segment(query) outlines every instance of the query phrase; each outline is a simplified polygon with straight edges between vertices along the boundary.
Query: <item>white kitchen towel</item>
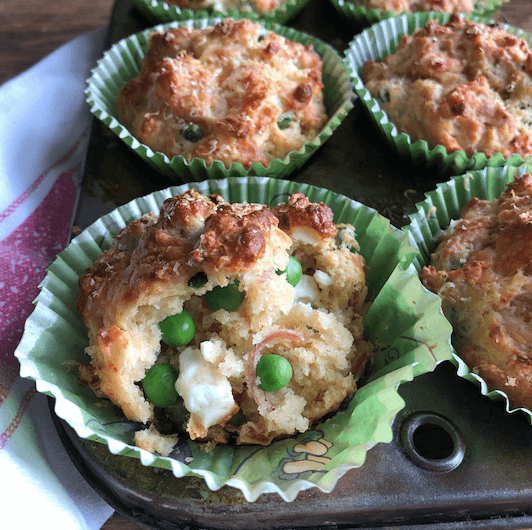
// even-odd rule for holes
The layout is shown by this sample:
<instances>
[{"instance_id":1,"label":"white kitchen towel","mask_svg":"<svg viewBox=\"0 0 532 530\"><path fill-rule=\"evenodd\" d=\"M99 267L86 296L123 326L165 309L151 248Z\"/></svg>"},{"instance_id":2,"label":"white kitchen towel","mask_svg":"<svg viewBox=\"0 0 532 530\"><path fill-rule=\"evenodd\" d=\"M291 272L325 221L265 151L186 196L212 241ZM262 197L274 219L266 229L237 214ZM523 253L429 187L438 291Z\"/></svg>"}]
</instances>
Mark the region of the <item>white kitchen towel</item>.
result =
<instances>
[{"instance_id":1,"label":"white kitchen towel","mask_svg":"<svg viewBox=\"0 0 532 530\"><path fill-rule=\"evenodd\" d=\"M33 382L20 378L18 362L13 353L22 336L24 322L33 309L32 302L38 294L38 285L57 253L66 246L70 235L70 222L82 174L82 164L89 137L91 115L85 99L85 81L101 55L107 28L103 27L77 38L58 49L30 69L0 86L0 504L0 528L71 529L99 529L114 511L86 482L72 463L55 430L46 397L37 393Z\"/></svg>"}]
</instances>

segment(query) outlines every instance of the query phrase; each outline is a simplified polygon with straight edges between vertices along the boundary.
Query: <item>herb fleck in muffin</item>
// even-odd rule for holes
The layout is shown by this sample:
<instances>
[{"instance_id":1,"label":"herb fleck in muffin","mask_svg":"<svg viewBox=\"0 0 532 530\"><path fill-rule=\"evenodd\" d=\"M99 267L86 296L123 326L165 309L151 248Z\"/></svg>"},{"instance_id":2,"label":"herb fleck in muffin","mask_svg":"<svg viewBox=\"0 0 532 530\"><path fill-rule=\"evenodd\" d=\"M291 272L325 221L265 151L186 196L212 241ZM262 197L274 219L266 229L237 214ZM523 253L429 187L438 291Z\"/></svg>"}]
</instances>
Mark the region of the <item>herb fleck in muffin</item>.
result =
<instances>
[{"instance_id":1,"label":"herb fleck in muffin","mask_svg":"<svg viewBox=\"0 0 532 530\"><path fill-rule=\"evenodd\" d=\"M150 45L139 76L127 83L118 94L117 103L120 120L139 141L171 158L180 155L190 162L194 157L204 159L208 166L218 159L228 167L234 163L240 163L247 169L255 161L267 166L271 160L284 157L316 137L327 121L322 88L322 60L310 45L306 46L286 39L248 20L226 19L213 27L202 29L182 27L151 34Z\"/></svg>"}]
</instances>

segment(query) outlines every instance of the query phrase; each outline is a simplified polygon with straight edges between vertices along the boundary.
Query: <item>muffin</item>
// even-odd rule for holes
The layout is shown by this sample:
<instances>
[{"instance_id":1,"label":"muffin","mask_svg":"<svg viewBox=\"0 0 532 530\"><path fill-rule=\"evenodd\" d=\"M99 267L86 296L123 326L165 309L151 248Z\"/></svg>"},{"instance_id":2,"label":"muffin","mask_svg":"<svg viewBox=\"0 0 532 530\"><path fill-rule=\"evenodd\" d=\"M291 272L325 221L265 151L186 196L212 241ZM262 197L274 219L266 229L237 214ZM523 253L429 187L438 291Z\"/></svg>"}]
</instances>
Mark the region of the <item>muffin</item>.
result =
<instances>
[{"instance_id":1,"label":"muffin","mask_svg":"<svg viewBox=\"0 0 532 530\"><path fill-rule=\"evenodd\" d=\"M436 167L441 174L460 174L468 170L489 166L518 165L532 155L532 54L528 37L524 32L495 24L486 25L457 14L419 13L381 22L372 31L355 38L347 54L354 72L355 88L383 134L402 158ZM378 36L378 46L372 41L372 35Z\"/></svg>"},{"instance_id":2,"label":"muffin","mask_svg":"<svg viewBox=\"0 0 532 530\"><path fill-rule=\"evenodd\" d=\"M499 152L506 157L516 154L526 157L532 155L532 51L526 41L508 33L497 25L485 25L453 15L443 27L435 20L430 20L425 27L402 39L395 53L377 62L369 59L364 66L362 76L367 88L400 131L408 133L412 140L425 140L431 148L442 144L448 152L463 151L469 156L482 151L488 158Z\"/></svg>"},{"instance_id":3,"label":"muffin","mask_svg":"<svg viewBox=\"0 0 532 530\"><path fill-rule=\"evenodd\" d=\"M242 13L255 12L261 14L271 12L280 7L284 2L284 0L198 0L166 0L167 5L174 5L182 9L189 9L194 12L214 10L219 12L226 13L231 9L235 9Z\"/></svg>"},{"instance_id":4,"label":"muffin","mask_svg":"<svg viewBox=\"0 0 532 530\"><path fill-rule=\"evenodd\" d=\"M105 53L88 82L87 93L91 111L140 156L157 170L173 179L201 181L209 178L236 177L250 175L284 177L303 165L330 136L353 107L353 95L348 68L332 47L304 33L272 23L254 23L249 20L199 18L155 27L122 40ZM151 41L155 47L148 54ZM207 36L210 42L201 43Z\"/></svg>"},{"instance_id":5,"label":"muffin","mask_svg":"<svg viewBox=\"0 0 532 530\"><path fill-rule=\"evenodd\" d=\"M305 7L309 0L174 0L133 0L133 4L147 19L162 23L211 16L245 17L254 20L261 19L274 21L278 23L285 23L292 18Z\"/></svg>"},{"instance_id":6,"label":"muffin","mask_svg":"<svg viewBox=\"0 0 532 530\"><path fill-rule=\"evenodd\" d=\"M160 439L160 425L175 432L184 429L193 440L227 443L232 435L238 443L267 445L274 439L306 431L325 415L338 409L344 398L353 393L371 349L363 339L362 313L367 291L364 260L358 253L352 225L334 225L332 211L324 203L312 203L300 192L272 210L265 205L245 203L228 204L220 195L205 196L191 189L164 202L158 216L151 214L132 222L117 235L111 247L81 276L78 310L89 331L91 365L82 367L82 378L97 394L109 397L129 419L147 426L135 439L138 446L153 451L155 438ZM174 401L162 402L145 385L161 384L169 371L175 374ZM164 324L185 318L192 331L184 337L177 336ZM169 454L178 436L169 436L166 450L159 448L160 453ZM280 372L284 379L275 381Z\"/></svg>"},{"instance_id":7,"label":"muffin","mask_svg":"<svg viewBox=\"0 0 532 530\"><path fill-rule=\"evenodd\" d=\"M510 0L483 0L477 1L463 0L339 0L331 0L332 3L347 21L357 26L369 26L387 18L409 13L424 12L440 12L447 13L458 12L472 15L480 21L487 22L491 20L496 12Z\"/></svg>"},{"instance_id":8,"label":"muffin","mask_svg":"<svg viewBox=\"0 0 532 530\"><path fill-rule=\"evenodd\" d=\"M485 3L472 0L354 0L353 4L363 6L366 10L376 9L382 14L392 12L397 14L406 13L411 13L421 11L431 11L454 12L470 13L474 11L477 6Z\"/></svg>"},{"instance_id":9,"label":"muffin","mask_svg":"<svg viewBox=\"0 0 532 530\"><path fill-rule=\"evenodd\" d=\"M338 411L327 415L313 428L292 436L273 440L269 445L203 442L183 432L167 457L158 451L166 452L174 432L165 429L170 420L156 413L157 425L150 430L140 422L129 420L109 398L94 393L90 373L84 374L81 365L92 367L86 349L90 347L87 327L78 314L79 278L115 244L115 236L134 222L146 214L159 213L165 201L187 192L192 186L187 184L158 191L130 202L99 219L74 239L49 268L16 354L21 366L21 376L36 380L38 391L53 396L55 413L72 427L80 437L105 444L112 454L140 459L142 465L169 470L177 477L191 476L203 478L210 489L215 490L227 485L241 490L247 501L254 501L264 492L276 492L286 501L293 501L301 491L312 487L330 493L347 470L362 467L369 450L377 444L393 440L393 426L397 413L405 406L397 387L435 368L437 364L451 358L450 337L451 327L441 311L441 300L422 285L412 263L417 253L408 241L408 237L375 211L351 199L325 189L285 180L255 177L210 179L191 185L204 196L222 195L229 204L265 204L273 211L295 193L301 192L314 204L325 203L334 213L333 225L353 225L359 249L357 253L366 261L365 274L367 311L363 312L364 343L377 345L377 351L366 364L363 377L357 381L357 390L341 404ZM274 343L268 342L255 358L264 358L271 348L289 348L298 344L286 338ZM280 228L286 226L284 219L273 232L295 240L296 236ZM353 233L341 230L341 238L351 246ZM135 437L145 444L149 451L135 445ZM125 244L124 252L136 242L134 237ZM146 286L160 280L146 278ZM272 281L284 281L282 273ZM304 229L300 237L313 233ZM304 333L317 334L305 327ZM341 245L337 235L333 244ZM174 405L173 412L184 411ZM353 378L358 370L354 365Z\"/></svg>"},{"instance_id":10,"label":"muffin","mask_svg":"<svg viewBox=\"0 0 532 530\"><path fill-rule=\"evenodd\" d=\"M327 121L322 88L322 61L311 45L305 46L276 34L247 19L236 20L226 19L210 28L198 29L179 27L151 34L147 53L139 76L128 82L119 92L117 102L119 119L139 141L169 157L182 156L189 162L194 158L202 158L209 166L216 160L222 161L226 167L238 162L248 169L253 162L266 166L272 161L300 148L315 137Z\"/></svg>"},{"instance_id":11,"label":"muffin","mask_svg":"<svg viewBox=\"0 0 532 530\"><path fill-rule=\"evenodd\" d=\"M506 189L497 199L485 200L473 197L460 213L460 217L443 233L441 242L431 256L430 265L423 267L420 277L424 285L443 299L443 312L453 325L453 342L459 354L470 368L488 383L489 389L499 389L506 393L514 407L522 407L532 410L532 251L532 174L526 173L507 185Z\"/></svg>"}]
</instances>

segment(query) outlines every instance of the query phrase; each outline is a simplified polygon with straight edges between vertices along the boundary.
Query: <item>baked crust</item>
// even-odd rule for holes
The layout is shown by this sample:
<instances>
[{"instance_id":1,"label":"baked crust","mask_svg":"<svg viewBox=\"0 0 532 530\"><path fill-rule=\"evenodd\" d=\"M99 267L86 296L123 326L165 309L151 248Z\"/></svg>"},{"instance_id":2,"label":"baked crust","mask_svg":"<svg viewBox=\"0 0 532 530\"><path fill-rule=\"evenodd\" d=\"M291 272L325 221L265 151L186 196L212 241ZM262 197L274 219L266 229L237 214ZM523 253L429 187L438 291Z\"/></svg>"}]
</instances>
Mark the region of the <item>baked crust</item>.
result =
<instances>
[{"instance_id":1,"label":"baked crust","mask_svg":"<svg viewBox=\"0 0 532 530\"><path fill-rule=\"evenodd\" d=\"M425 286L442 297L444 313L453 325L453 343L468 366L486 380L490 389L499 389L506 392L513 406L532 409L532 175L528 174L512 182L496 201L487 201L473 198L461 212L460 220L450 228L432 256L431 265L422 269L421 280Z\"/></svg>"},{"instance_id":2,"label":"baked crust","mask_svg":"<svg viewBox=\"0 0 532 530\"><path fill-rule=\"evenodd\" d=\"M81 276L77 309L88 329L90 366L80 366L80 378L100 396L108 397L131 419L147 426L135 439L145 449L168 447L169 439L159 437L157 410L144 395L141 383L147 370L156 363L169 362L180 375L175 385L190 412L185 428L191 438L212 443L226 443L232 433L239 443L269 444L273 439L304 431L324 415L337 409L342 401L353 392L371 351L363 339L362 315L366 293L364 259L359 254L351 225L334 225L332 212L324 203L314 204L299 192L273 210L262 204L229 204L219 195L205 196L191 189L164 202L158 215L149 213L120 231L110 248ZM271 353L286 356L293 368L292 381L278 392L263 392L255 380L255 367L261 355ZM161 343L160 321L185 309L192 315L197 330L187 347L173 348ZM236 280L245 300L236 311L210 310L203 295L217 286L225 286ZM303 280L294 289L283 272L291 255L297 256L304 268ZM207 278L203 287L188 282L200 272ZM239 410L244 420L236 423L232 420ZM298 237L298 228L305 228L305 238ZM197 408L196 402L208 403Z\"/></svg>"},{"instance_id":3,"label":"baked crust","mask_svg":"<svg viewBox=\"0 0 532 530\"><path fill-rule=\"evenodd\" d=\"M363 76L367 89L380 103L400 132L407 132L413 141L426 140L430 148L443 144L449 154L461 149L469 156L482 151L488 158L499 152L506 157L516 154L526 157L532 155L532 53L527 43L496 25L484 25L453 15L443 27L435 20L429 21L425 27L403 37L395 53L378 62L370 60L364 65Z\"/></svg>"},{"instance_id":4,"label":"baked crust","mask_svg":"<svg viewBox=\"0 0 532 530\"><path fill-rule=\"evenodd\" d=\"M273 159L283 158L315 137L328 120L323 102L322 61L312 47L290 41L246 19L240 20L226 19L210 28L196 29L181 27L151 34L149 47L139 76L128 82L120 91L117 98L119 119L139 141L170 157L182 155L189 163L194 157L204 159L208 166L218 159L228 167L233 163L240 163L247 169L255 161L267 166ZM279 128L278 121L284 116L287 120Z\"/></svg>"}]
</instances>

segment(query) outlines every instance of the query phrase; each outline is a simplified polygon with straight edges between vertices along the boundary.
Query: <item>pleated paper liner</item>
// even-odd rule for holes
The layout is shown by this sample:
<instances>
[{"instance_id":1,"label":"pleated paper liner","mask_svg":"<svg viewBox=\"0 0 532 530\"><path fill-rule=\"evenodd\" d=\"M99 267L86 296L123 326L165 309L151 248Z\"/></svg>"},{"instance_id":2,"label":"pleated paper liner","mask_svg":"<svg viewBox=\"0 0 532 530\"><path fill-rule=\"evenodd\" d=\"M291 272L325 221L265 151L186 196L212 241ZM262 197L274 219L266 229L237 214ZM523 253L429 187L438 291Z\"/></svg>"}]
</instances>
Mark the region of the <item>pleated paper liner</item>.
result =
<instances>
[{"instance_id":1,"label":"pleated paper liner","mask_svg":"<svg viewBox=\"0 0 532 530\"><path fill-rule=\"evenodd\" d=\"M413 263L419 274L423 267L430 264L432 252L436 249L443 231L448 227L452 220L456 220L459 216L461 209L474 197L487 200L495 199L505 190L508 183L513 181L515 177L532 172L532 166L524 165L520 167L486 168L482 170L471 171L464 175L454 177L448 181L437 185L437 189L426 194L426 199L416 205L417 213L410 216L410 224L402 229L409 234L411 242L419 251ZM458 375L474 383L479 389L482 394L495 401L504 400L506 409L509 413L519 410L526 412L532 424L532 411L521 408L517 409L512 406L506 394L500 390L490 389L485 381L468 367L460 357L460 353L453 350L453 361L457 368Z\"/></svg>"},{"instance_id":2,"label":"pleated paper liner","mask_svg":"<svg viewBox=\"0 0 532 530\"><path fill-rule=\"evenodd\" d=\"M364 6L362 1L352 0L331 0L332 4L342 15L346 21L359 28L364 28L385 19L394 17L407 13L388 11L383 13L377 8L368 9ZM469 14L476 17L481 21L488 22L502 6L511 0L487 0L484 2L477 2L473 11Z\"/></svg>"},{"instance_id":3,"label":"pleated paper liner","mask_svg":"<svg viewBox=\"0 0 532 530\"><path fill-rule=\"evenodd\" d=\"M399 132L379 103L366 88L362 79L362 68L366 61L370 59L377 61L395 52L402 36L425 26L429 19L437 19L442 26L448 21L450 14L434 12L407 15L386 19L374 25L355 36L345 53L345 61L351 70L354 90L383 138L403 161L407 161L416 166L425 167L433 171L440 177L447 177L486 167L519 166L526 161L518 154L506 158L499 152L488 158L480 151L469 158L464 151L457 151L449 154L441 144L430 149L427 142L422 140L412 141L408 134ZM532 44L532 37L520 29L501 24L504 29ZM477 17L466 16L474 21L481 22Z\"/></svg>"},{"instance_id":4,"label":"pleated paper liner","mask_svg":"<svg viewBox=\"0 0 532 530\"><path fill-rule=\"evenodd\" d=\"M127 128L119 122L116 101L118 93L124 84L138 75L148 44L148 34L170 27L186 26L196 28L205 28L213 25L223 19L217 18L200 18L156 26L120 41L107 51L97 65L87 83L86 96L92 113L102 121L132 149L158 171L179 182L200 181L211 178L240 177L251 175L284 178L302 166L310 157L333 133L353 107L354 94L351 85L349 71L339 54L329 45L305 33L267 21L259 22L268 29L291 40L306 45L311 43L323 62L322 81L324 85L325 105L329 119L319 134L297 151L290 152L286 157L272 160L267 166L257 162L246 169L239 163L233 163L227 168L222 161L215 161L209 167L203 159L195 158L189 163L181 156L176 156L171 159L163 153L154 151L131 135Z\"/></svg>"},{"instance_id":5,"label":"pleated paper liner","mask_svg":"<svg viewBox=\"0 0 532 530\"><path fill-rule=\"evenodd\" d=\"M21 364L21 376L36 380L37 390L56 398L55 412L73 427L79 436L108 444L111 453L139 458L144 465L170 469L177 478L187 475L203 477L208 487L215 491L226 484L240 489L248 501L255 501L263 492L276 492L287 501L293 500L301 490L314 487L329 493L346 471L363 465L368 450L376 444L392 441L392 424L396 415L405 405L398 392L399 385L434 369L438 363L451 359L450 337L451 327L441 311L441 300L422 286L412 262L416 254L406 234L390 225L389 221L375 211L344 196L309 185L262 177L247 177L205 181L190 185L204 194L220 193L230 202L257 202L274 206L296 191L302 191L314 202L324 201L335 211L335 222L348 222L354 225L361 252L369 265L368 284L370 295L374 300L365 318L366 337L376 346L376 357L365 377L366 381L343 410L320 424L313 430L287 439L276 441L266 447L258 446L217 445L212 452L203 452L198 444L184 435L169 458L153 454L133 446L133 433L139 425L125 419L121 411L107 400L97 398L92 391L79 383L76 362L89 362L84 350L88 343L87 332L76 310L79 277L112 242L112 236L134 219L149 211L157 212L165 199L188 189L189 184L163 190L130 202L100 219L74 239L49 268L16 354ZM320 466L309 465L301 448L310 441L309 447L320 447Z\"/></svg>"},{"instance_id":6,"label":"pleated paper liner","mask_svg":"<svg viewBox=\"0 0 532 530\"><path fill-rule=\"evenodd\" d=\"M303 9L310 0L287 0L272 11L261 13L253 10L247 11L245 7L241 9L232 8L224 12L218 9L212 8L200 11L195 11L162 1L152 0L133 0L133 4L147 19L157 23L166 23L174 21L198 18L213 17L231 17L236 18L244 16L253 20L261 19L273 21L282 24L286 23Z\"/></svg>"}]
</instances>

